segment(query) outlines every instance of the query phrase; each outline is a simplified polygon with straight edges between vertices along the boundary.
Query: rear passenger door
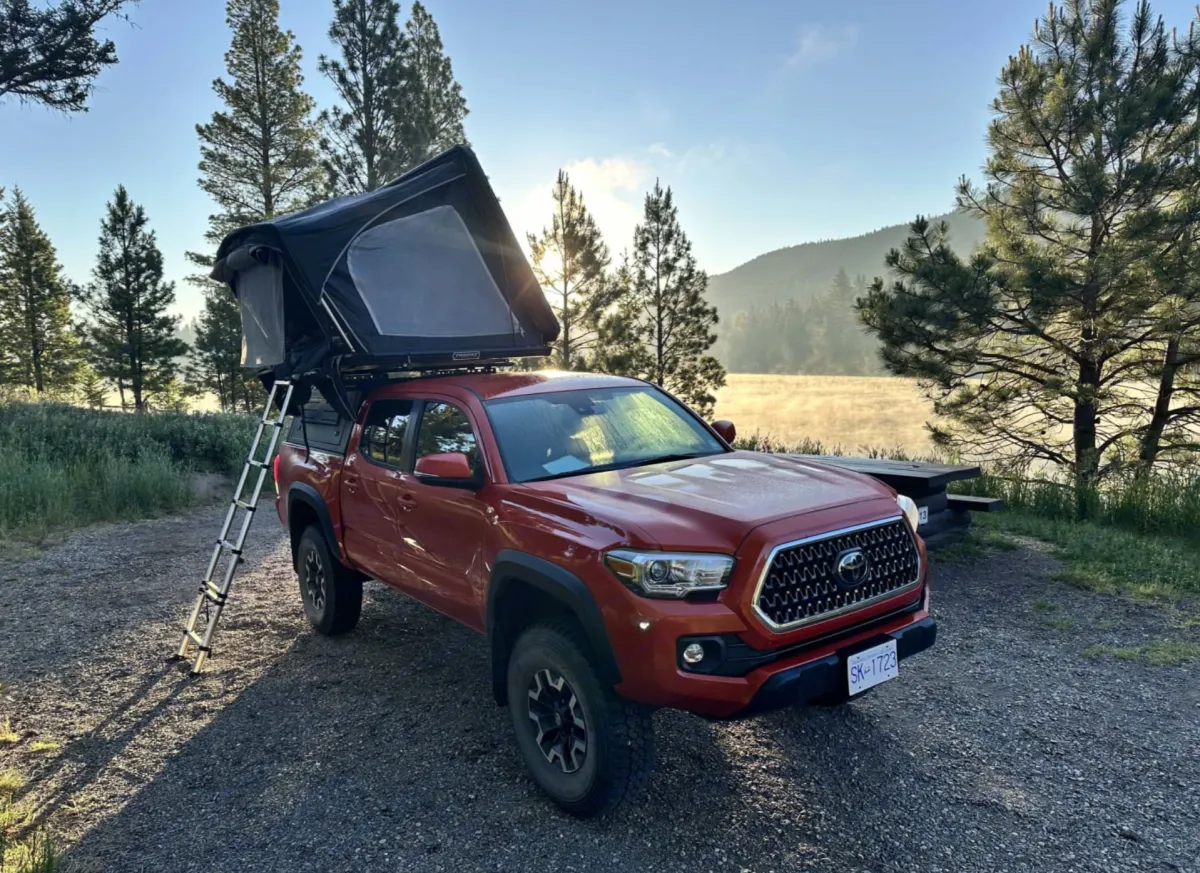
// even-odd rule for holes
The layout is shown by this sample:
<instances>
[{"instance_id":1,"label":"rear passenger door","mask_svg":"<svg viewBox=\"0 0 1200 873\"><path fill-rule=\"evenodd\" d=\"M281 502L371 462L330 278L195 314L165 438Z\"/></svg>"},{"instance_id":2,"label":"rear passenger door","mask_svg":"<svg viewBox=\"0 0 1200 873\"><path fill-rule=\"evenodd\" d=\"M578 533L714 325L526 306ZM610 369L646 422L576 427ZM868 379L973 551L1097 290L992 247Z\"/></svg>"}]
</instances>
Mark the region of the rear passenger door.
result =
<instances>
[{"instance_id":1,"label":"rear passenger door","mask_svg":"<svg viewBox=\"0 0 1200 873\"><path fill-rule=\"evenodd\" d=\"M397 587L409 588L413 581L411 574L405 572L399 541L401 534L400 517L403 513L403 496L411 487L412 475L404 470L410 469L411 436L414 402L407 399L382 399L373 402L367 411L358 445L348 457L344 469L342 515L344 527L343 538L348 556L358 568L379 580Z\"/></svg>"}]
</instances>

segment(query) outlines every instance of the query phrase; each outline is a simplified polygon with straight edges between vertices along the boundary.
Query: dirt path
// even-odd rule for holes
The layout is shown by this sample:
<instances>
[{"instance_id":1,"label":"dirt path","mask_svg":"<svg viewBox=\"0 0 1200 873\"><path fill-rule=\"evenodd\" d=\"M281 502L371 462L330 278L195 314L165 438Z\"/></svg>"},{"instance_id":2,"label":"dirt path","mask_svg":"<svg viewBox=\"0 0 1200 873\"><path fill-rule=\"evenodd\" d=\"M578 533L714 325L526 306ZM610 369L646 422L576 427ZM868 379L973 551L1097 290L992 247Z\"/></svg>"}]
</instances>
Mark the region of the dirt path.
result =
<instances>
[{"instance_id":1,"label":"dirt path","mask_svg":"<svg viewBox=\"0 0 1200 873\"><path fill-rule=\"evenodd\" d=\"M0 577L0 713L24 739L0 750L0 770L14 766L31 779L27 791L70 845L69 858L84 871L414 870L831 871L1200 871L1200 685L1194 667L1159 667L1080 654L1088 644L1137 645L1169 633L1165 614L1044 582L1054 562L1032 550L970 563L935 565L939 645L903 666L901 679L838 711L785 711L752 721L717 725L671 711L656 715L659 765L650 795L609 822L579 823L555 811L524 776L505 713L490 701L484 640L399 595L371 584L359 630L336 641L313 636L304 624L282 534L267 515L222 629L211 673L191 681L163 659L177 643L178 623L202 571L219 513L208 510L191 516L85 531L33 560L7 563ZM35 739L62 743L58 751L32 752Z\"/></svg>"}]
</instances>

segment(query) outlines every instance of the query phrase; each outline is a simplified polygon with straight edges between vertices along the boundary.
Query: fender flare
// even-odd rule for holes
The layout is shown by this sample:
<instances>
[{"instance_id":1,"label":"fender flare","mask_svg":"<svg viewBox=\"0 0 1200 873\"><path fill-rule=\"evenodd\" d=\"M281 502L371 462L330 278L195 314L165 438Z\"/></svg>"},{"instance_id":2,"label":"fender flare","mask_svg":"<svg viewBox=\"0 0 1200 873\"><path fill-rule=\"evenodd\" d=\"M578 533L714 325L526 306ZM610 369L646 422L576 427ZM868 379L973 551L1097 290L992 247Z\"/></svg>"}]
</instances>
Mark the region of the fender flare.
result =
<instances>
[{"instance_id":1,"label":"fender flare","mask_svg":"<svg viewBox=\"0 0 1200 873\"><path fill-rule=\"evenodd\" d=\"M507 639L497 626L497 615L506 590L515 583L527 585L561 603L579 622L595 657L595 666L600 681L613 686L621 682L620 670L598 605L590 590L576 575L553 563L526 552L506 549L499 552L493 565L488 588L486 607L487 634L492 655L493 675L493 692L498 704L507 703L507 664L515 639Z\"/></svg>"},{"instance_id":2,"label":"fender flare","mask_svg":"<svg viewBox=\"0 0 1200 873\"><path fill-rule=\"evenodd\" d=\"M330 513L323 497L314 487L306 483L293 483L288 489L286 501L289 536L294 562L297 549L303 530L297 530L292 523L294 516L293 511L296 505L302 504L314 511L331 552L335 558L340 559L341 553L340 543L336 537Z\"/></svg>"}]
</instances>

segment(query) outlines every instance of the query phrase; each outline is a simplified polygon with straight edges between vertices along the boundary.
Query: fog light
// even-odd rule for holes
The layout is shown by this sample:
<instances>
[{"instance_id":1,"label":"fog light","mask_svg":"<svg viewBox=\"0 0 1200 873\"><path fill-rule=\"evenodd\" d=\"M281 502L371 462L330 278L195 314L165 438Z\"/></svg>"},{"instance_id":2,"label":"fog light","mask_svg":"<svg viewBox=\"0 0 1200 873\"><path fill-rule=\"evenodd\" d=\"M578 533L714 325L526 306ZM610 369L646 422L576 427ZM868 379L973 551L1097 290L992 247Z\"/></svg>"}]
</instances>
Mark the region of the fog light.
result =
<instances>
[{"instance_id":1,"label":"fog light","mask_svg":"<svg viewBox=\"0 0 1200 873\"><path fill-rule=\"evenodd\" d=\"M684 662L689 665L695 665L700 663L705 657L705 652L703 646L697 643L692 643L685 647L682 655Z\"/></svg>"}]
</instances>

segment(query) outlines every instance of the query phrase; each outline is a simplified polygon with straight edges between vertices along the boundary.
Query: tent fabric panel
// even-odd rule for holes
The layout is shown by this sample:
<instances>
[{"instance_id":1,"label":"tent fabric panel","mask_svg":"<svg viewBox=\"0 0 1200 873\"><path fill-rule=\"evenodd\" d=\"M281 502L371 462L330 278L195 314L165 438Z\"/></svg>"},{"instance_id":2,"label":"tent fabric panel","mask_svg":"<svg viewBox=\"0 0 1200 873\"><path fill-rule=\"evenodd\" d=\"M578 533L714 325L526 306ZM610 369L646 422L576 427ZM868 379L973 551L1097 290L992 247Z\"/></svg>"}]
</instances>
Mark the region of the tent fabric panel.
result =
<instances>
[{"instance_id":1,"label":"tent fabric panel","mask_svg":"<svg viewBox=\"0 0 1200 873\"><path fill-rule=\"evenodd\" d=\"M380 335L394 337L462 338L512 333L517 322L461 217L453 207L442 205L426 211L379 224L362 233L351 243L347 256L348 269Z\"/></svg>"},{"instance_id":2,"label":"tent fabric panel","mask_svg":"<svg viewBox=\"0 0 1200 873\"><path fill-rule=\"evenodd\" d=\"M264 263L255 261L251 265L237 271L235 288L240 309L243 332L242 366L257 368L279 365L285 359L283 273L281 265L275 261Z\"/></svg>"}]
</instances>

